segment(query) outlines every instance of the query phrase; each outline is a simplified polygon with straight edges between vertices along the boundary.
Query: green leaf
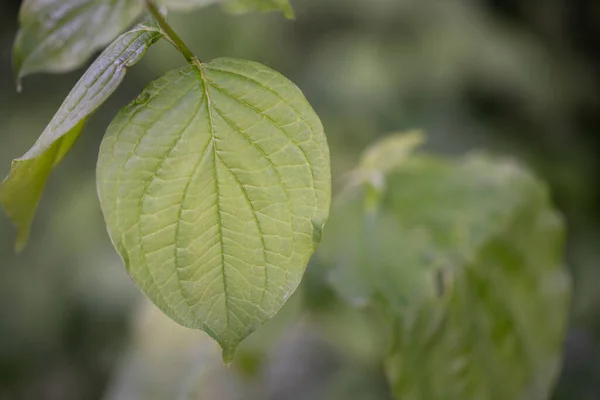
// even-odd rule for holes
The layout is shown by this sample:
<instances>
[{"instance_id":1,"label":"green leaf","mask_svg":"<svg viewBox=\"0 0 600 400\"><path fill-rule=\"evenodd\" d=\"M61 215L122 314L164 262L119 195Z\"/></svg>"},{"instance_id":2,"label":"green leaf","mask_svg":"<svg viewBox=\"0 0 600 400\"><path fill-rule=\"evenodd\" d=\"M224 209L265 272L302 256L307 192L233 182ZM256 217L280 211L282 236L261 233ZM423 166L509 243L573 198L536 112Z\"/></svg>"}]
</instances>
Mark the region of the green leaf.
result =
<instances>
[{"instance_id":1,"label":"green leaf","mask_svg":"<svg viewBox=\"0 0 600 400\"><path fill-rule=\"evenodd\" d=\"M307 263L320 239L322 228L328 216L330 200L330 172L328 147L321 123L300 90L291 82L271 69L253 62L218 58L211 62L189 66L170 72L150 85L137 100L119 113L109 128L101 146L97 172L98 190L109 233L133 280L156 305L175 321L187 327L202 329L220 343L226 363L231 361L239 342L275 314L297 288Z\"/></svg>"},{"instance_id":2,"label":"green leaf","mask_svg":"<svg viewBox=\"0 0 600 400\"><path fill-rule=\"evenodd\" d=\"M89 59L91 55L109 43L135 20L142 10L142 2L138 0L24 0L19 13L20 28L15 41L13 58L15 71L18 81L26 75L37 72L63 72L77 68Z\"/></svg>"},{"instance_id":3,"label":"green leaf","mask_svg":"<svg viewBox=\"0 0 600 400\"><path fill-rule=\"evenodd\" d=\"M379 140L368 148L363 154L359 163L359 170L371 173L375 173L386 174L399 167L418 147L424 143L425 138L421 131L409 131L411 132L391 134Z\"/></svg>"},{"instance_id":4,"label":"green leaf","mask_svg":"<svg viewBox=\"0 0 600 400\"><path fill-rule=\"evenodd\" d=\"M563 265L563 224L552 207L544 186L523 168L511 162L475 156L456 163L424 156L413 156L388 175L386 189L379 195L377 207L365 209L365 203L369 204L369 186L365 186L352 197L334 207L328 226L328 234L319 251L320 258L331 265L331 284L342 296L357 305L373 304L384 309L391 326L394 342L385 368L397 399L490 399L507 400L548 398L559 363L568 307L569 281Z\"/></svg>"},{"instance_id":5,"label":"green leaf","mask_svg":"<svg viewBox=\"0 0 600 400\"><path fill-rule=\"evenodd\" d=\"M390 134L379 140L369 147L362 155L357 168L353 170L348 174L339 194L337 198L342 199L348 195L351 195L356 188L364 184L371 185L373 201L377 201L378 192L384 189L386 183L385 178L386 174L401 166L409 156L413 154L425 141L424 134L420 131L414 131Z\"/></svg>"},{"instance_id":6,"label":"green leaf","mask_svg":"<svg viewBox=\"0 0 600 400\"><path fill-rule=\"evenodd\" d=\"M151 24L142 24L117 38L96 60L77 83L32 148L23 156L12 162L11 171L0 187L0 203L18 228L17 250L21 250L27 242L30 226L46 182L52 170L71 148L78 137L87 119L116 89L124 78L127 68L135 64L141 59L148 47L158 40L163 34Z\"/></svg>"},{"instance_id":7,"label":"green leaf","mask_svg":"<svg viewBox=\"0 0 600 400\"><path fill-rule=\"evenodd\" d=\"M225 8L229 11L235 13L242 13L254 11L282 11L286 17L291 19L295 17L294 11L289 2L289 0L228 0L225 4Z\"/></svg>"},{"instance_id":8,"label":"green leaf","mask_svg":"<svg viewBox=\"0 0 600 400\"><path fill-rule=\"evenodd\" d=\"M77 68L87 61L94 53L109 43L132 23L143 12L143 1L139 0L25 0L21 7L19 16L20 26L13 49L13 62L19 90L21 77L38 72L65 72ZM289 18L293 18L294 13L287 0L226 0L225 5L228 10L237 13L278 10L283 12ZM174 10L185 11L210 5L220 0L162 0L161 3Z\"/></svg>"}]
</instances>

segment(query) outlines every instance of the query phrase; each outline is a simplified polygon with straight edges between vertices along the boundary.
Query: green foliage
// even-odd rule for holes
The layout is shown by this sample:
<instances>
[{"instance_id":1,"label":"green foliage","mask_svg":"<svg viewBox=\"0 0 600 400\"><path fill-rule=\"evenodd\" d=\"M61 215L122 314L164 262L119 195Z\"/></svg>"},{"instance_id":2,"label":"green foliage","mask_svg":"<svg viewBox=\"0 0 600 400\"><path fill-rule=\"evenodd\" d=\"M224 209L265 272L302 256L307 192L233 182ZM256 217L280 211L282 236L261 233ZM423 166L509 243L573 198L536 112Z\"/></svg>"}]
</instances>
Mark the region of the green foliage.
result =
<instances>
[{"instance_id":1,"label":"green foliage","mask_svg":"<svg viewBox=\"0 0 600 400\"><path fill-rule=\"evenodd\" d=\"M523 168L511 162L494 160L483 156L473 156L458 162L424 156L413 156L385 176L385 188L379 189L368 183L335 204L320 255L331 267L331 283L340 294L356 306L374 305L382 309L390 326L393 344L386 361L386 371L397 399L544 399L548 397L557 368L566 322L568 280L562 264L563 223L552 209L545 188Z\"/></svg>"},{"instance_id":2,"label":"green foliage","mask_svg":"<svg viewBox=\"0 0 600 400\"><path fill-rule=\"evenodd\" d=\"M93 53L110 42L134 22L143 11L143 0L24 0L20 12L20 28L15 41L13 60L19 89L21 77L38 72L63 72L75 69L87 61ZM281 11L289 18L293 17L293 11L287 0L224 0L225 8L237 13L253 11ZM220 0L164 0L160 2L172 10L188 10L214 4Z\"/></svg>"},{"instance_id":3,"label":"green foliage","mask_svg":"<svg viewBox=\"0 0 600 400\"><path fill-rule=\"evenodd\" d=\"M225 362L231 362L239 343L278 312L298 287L328 219L331 193L329 150L321 122L299 88L277 72L255 62L223 58L201 63L180 39L150 0L145 8L154 17L116 38L83 75L33 147L22 157L13 161L11 172L0 188L0 202L18 228L17 249L24 247L33 216L50 173L73 146L90 115L115 91L127 72L158 39L165 38L183 54L189 65L169 72L151 84L115 117L102 142L97 169L97 189L109 234L135 284L162 312L181 325L203 330L220 344ZM493 400L546 399L551 389L564 332L569 283L562 264L562 221L552 208L545 187L520 165L479 155L456 161L414 153L424 140L421 133L389 135L366 150L338 198L317 262L326 267L331 287L349 304L364 309L379 309L384 320L379 342L389 339L389 351L382 357L393 394L399 399L488 399ZM29 1L23 4L15 51L17 78L36 71L63 71L76 67L134 21L143 10L140 0ZM287 0L228 0L223 3L232 12L281 10L290 18L294 14ZM175 10L211 5L215 0L164 0L162 4ZM251 355L244 359L248 370L257 370L259 362ZM187 386L204 392L204 379Z\"/></svg>"},{"instance_id":4,"label":"green foliage","mask_svg":"<svg viewBox=\"0 0 600 400\"><path fill-rule=\"evenodd\" d=\"M400 166L405 160L417 148L424 142L424 135L419 131L393 134L387 136L370 146L362 155L356 172L370 174L386 174Z\"/></svg>"},{"instance_id":5,"label":"green foliage","mask_svg":"<svg viewBox=\"0 0 600 400\"><path fill-rule=\"evenodd\" d=\"M275 314L297 287L317 243L329 211L330 193L329 153L321 123L299 89L281 75L257 63L227 59L218 59L170 72L150 85L134 103L124 108L109 128L100 151L97 180L101 202L112 240L122 256L133 279L156 305L180 324L206 331L221 344L228 362L240 341Z\"/></svg>"},{"instance_id":6,"label":"green foliage","mask_svg":"<svg viewBox=\"0 0 600 400\"><path fill-rule=\"evenodd\" d=\"M46 182L53 168L60 162L76 141L89 117L116 89L122 81L128 68L138 62L143 56L148 47L158 40L163 35L152 22L140 25L116 39L98 58L90 67L71 91L34 146L22 157L13 161L10 173L0 187L0 203L18 228L17 250L23 249L27 241L30 226Z\"/></svg>"},{"instance_id":7,"label":"green foliage","mask_svg":"<svg viewBox=\"0 0 600 400\"><path fill-rule=\"evenodd\" d=\"M142 11L142 2L137 0L27 0L22 3L19 18L21 27L16 37L14 49L14 66L18 80L29 74L42 71L55 72L67 71L79 67L96 51L112 41L120 33L129 26Z\"/></svg>"},{"instance_id":8,"label":"green foliage","mask_svg":"<svg viewBox=\"0 0 600 400\"><path fill-rule=\"evenodd\" d=\"M123 79L127 68L140 60L149 46L164 36L186 57L190 66L168 73L145 90L134 103L124 108L112 124L103 143L98 166L98 190L110 235L134 280L155 304L180 324L204 330L221 344L225 361L230 362L240 341L273 316L296 289L318 242L329 212L331 185L328 148L321 123L300 90L281 75L257 63L227 59L201 64L167 23L153 3L147 1L147 10L156 18L120 36L98 58L79 81L31 150L13 162L10 174L0 188L0 202L18 228L17 250L26 244L32 219L51 171L75 143L88 117L113 93ZM15 44L17 77L46 68L63 71L83 62L96 47L103 44L141 11L138 0L103 2L88 0L81 2L25 2L21 11L21 29ZM245 9L281 9L290 15L290 4L263 1L235 3ZM173 1L175 7L208 5L211 1ZM86 45L89 53L72 52Z\"/></svg>"}]
</instances>

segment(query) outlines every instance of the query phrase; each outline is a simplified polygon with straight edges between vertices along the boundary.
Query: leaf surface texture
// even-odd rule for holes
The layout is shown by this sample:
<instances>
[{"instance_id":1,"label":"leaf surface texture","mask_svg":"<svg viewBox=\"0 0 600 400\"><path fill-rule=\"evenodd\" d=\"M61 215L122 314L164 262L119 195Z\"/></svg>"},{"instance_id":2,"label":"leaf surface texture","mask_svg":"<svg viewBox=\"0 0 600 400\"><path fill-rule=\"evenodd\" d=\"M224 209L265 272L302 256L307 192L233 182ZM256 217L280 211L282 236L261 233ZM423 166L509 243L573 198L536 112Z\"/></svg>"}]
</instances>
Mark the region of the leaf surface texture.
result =
<instances>
[{"instance_id":1,"label":"leaf surface texture","mask_svg":"<svg viewBox=\"0 0 600 400\"><path fill-rule=\"evenodd\" d=\"M151 300L170 317L184 326L202 329L220 343L225 361L230 361L239 342L276 313L298 286L308 261L321 237L321 231L329 213L330 193L329 153L321 123L302 93L293 83L271 69L253 62L218 58L208 63L192 65L170 72L150 85L137 100L119 113L109 128L101 147L97 177L100 199L110 235L134 281Z\"/></svg>"}]
</instances>

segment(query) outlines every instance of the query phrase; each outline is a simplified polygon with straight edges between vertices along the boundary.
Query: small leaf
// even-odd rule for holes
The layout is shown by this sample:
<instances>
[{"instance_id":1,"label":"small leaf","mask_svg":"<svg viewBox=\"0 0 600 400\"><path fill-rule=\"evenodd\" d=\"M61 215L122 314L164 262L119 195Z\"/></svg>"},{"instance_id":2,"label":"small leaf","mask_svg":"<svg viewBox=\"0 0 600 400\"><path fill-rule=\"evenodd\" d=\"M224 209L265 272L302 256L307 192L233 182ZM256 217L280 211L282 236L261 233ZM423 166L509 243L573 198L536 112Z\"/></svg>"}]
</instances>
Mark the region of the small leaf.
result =
<instances>
[{"instance_id":1,"label":"small leaf","mask_svg":"<svg viewBox=\"0 0 600 400\"><path fill-rule=\"evenodd\" d=\"M271 69L253 62L228 59L218 59L208 63L188 66L171 72L149 85L137 101L122 110L110 126L101 146L97 172L98 191L109 233L133 280L160 309L181 325L204 330L221 345L225 362L231 361L240 342L276 313L296 289L319 239L319 234L328 216L330 200L330 172L328 147L321 123L300 90L291 82Z\"/></svg>"},{"instance_id":2,"label":"small leaf","mask_svg":"<svg viewBox=\"0 0 600 400\"><path fill-rule=\"evenodd\" d=\"M51 121L32 148L22 157L13 161L9 175L0 186L0 202L8 215L18 227L17 250L21 250L26 243L31 223L46 182L52 170L71 148L78 137L87 119L116 89L124 78L127 68L135 64L141 59L148 47L158 40L163 35L155 26L140 25L116 39L96 60L77 83L65 100Z\"/></svg>"},{"instance_id":3,"label":"small leaf","mask_svg":"<svg viewBox=\"0 0 600 400\"><path fill-rule=\"evenodd\" d=\"M477 156L455 163L431 157L413 156L386 177L388 184L380 196L377 208L365 210L366 189L334 208L328 227L328 234L319 251L319 257L332 265L331 283L338 292L354 304L371 304L380 306L388 316L395 340L385 366L395 397L399 399L489 399L493 400L546 399L558 369L567 316L569 280L563 265L563 224L552 208L545 187L523 168L513 163Z\"/></svg>"},{"instance_id":4,"label":"small leaf","mask_svg":"<svg viewBox=\"0 0 600 400\"><path fill-rule=\"evenodd\" d=\"M231 12L236 13L242 13L254 11L282 11L287 18L292 19L295 17L294 11L289 2L289 0L227 0L225 3L225 8Z\"/></svg>"},{"instance_id":5,"label":"small leaf","mask_svg":"<svg viewBox=\"0 0 600 400\"><path fill-rule=\"evenodd\" d=\"M359 163L359 169L366 172L376 172L386 174L398 167L414 152L414 150L424 143L425 139L422 131L411 131L404 133L390 134L379 140L368 148L363 154Z\"/></svg>"},{"instance_id":6,"label":"small leaf","mask_svg":"<svg viewBox=\"0 0 600 400\"><path fill-rule=\"evenodd\" d=\"M372 185L372 200L376 202L380 191L384 190L386 184L385 179L386 174L401 166L406 159L420 146L425 142L425 135L420 131L411 131L407 132L390 134L379 140L364 151L357 168L351 171L346 176L338 197L341 200L352 193L356 188L366 183Z\"/></svg>"},{"instance_id":7,"label":"small leaf","mask_svg":"<svg viewBox=\"0 0 600 400\"><path fill-rule=\"evenodd\" d=\"M14 67L18 82L25 75L37 72L63 72L77 68L89 59L91 55L113 40L120 33L132 23L142 10L142 2L138 0L25 0L21 7L19 16L20 26L14 45Z\"/></svg>"}]
</instances>

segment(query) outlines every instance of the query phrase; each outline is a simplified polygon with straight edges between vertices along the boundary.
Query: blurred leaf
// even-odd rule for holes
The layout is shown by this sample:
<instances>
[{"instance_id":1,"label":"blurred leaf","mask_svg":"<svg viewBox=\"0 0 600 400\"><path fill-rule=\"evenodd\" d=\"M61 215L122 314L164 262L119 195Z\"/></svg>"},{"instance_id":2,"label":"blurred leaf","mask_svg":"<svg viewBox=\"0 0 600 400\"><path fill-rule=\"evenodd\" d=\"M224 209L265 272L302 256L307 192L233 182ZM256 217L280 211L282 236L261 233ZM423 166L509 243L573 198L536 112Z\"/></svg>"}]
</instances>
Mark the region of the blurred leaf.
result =
<instances>
[{"instance_id":1,"label":"blurred leaf","mask_svg":"<svg viewBox=\"0 0 600 400\"><path fill-rule=\"evenodd\" d=\"M393 327L394 345L386 363L387 373L397 399L547 399L557 370L565 327L569 282L562 264L562 222L552 209L545 188L523 168L513 163L477 156L455 163L422 156L408 159L397 171L388 174L386 190L378 198L378 206L365 211L365 202L369 201L369 185L356 193L355 197L334 208L319 255L332 265L331 283L344 297L360 305L369 303L382 305Z\"/></svg>"},{"instance_id":2,"label":"blurred leaf","mask_svg":"<svg viewBox=\"0 0 600 400\"><path fill-rule=\"evenodd\" d=\"M400 166L409 155L424 142L424 136L422 132L418 131L412 131L412 132L392 134L384 137L368 148L363 154L359 163L359 169L369 172L374 171L385 174Z\"/></svg>"},{"instance_id":3,"label":"blurred leaf","mask_svg":"<svg viewBox=\"0 0 600 400\"><path fill-rule=\"evenodd\" d=\"M109 127L101 147L97 179L102 208L113 241L133 279L150 299L169 316L182 325L203 330L220 343L226 363L231 361L237 346L243 339L275 314L297 288L307 263L320 239L321 231L329 213L330 193L329 151L321 122L299 89L283 76L260 64L230 59L220 59L172 71L151 84L134 103L124 108Z\"/></svg>"},{"instance_id":4,"label":"blurred leaf","mask_svg":"<svg viewBox=\"0 0 600 400\"><path fill-rule=\"evenodd\" d=\"M12 162L11 171L0 187L0 203L18 228L17 249L21 250L25 246L29 233L30 226L47 180L53 168L60 162L76 141L87 119L116 89L124 78L127 68L135 64L141 59L148 47L158 40L162 35L158 29L151 24L142 24L117 38L96 60L77 83L32 148L22 157Z\"/></svg>"},{"instance_id":5,"label":"blurred leaf","mask_svg":"<svg viewBox=\"0 0 600 400\"><path fill-rule=\"evenodd\" d=\"M231 12L236 13L242 13L254 11L282 11L286 17L291 19L295 17L294 11L289 2L289 0L228 0L225 4L225 8Z\"/></svg>"},{"instance_id":6,"label":"blurred leaf","mask_svg":"<svg viewBox=\"0 0 600 400\"><path fill-rule=\"evenodd\" d=\"M421 131L410 131L408 132L390 134L379 140L367 148L363 153L359 162L359 166L353 170L348 175L346 184L343 186L339 195L340 200L349 195L359 186L365 183L372 185L373 189L377 191L383 190L385 185L385 175L397 168L420 146L424 143L425 137Z\"/></svg>"},{"instance_id":7,"label":"blurred leaf","mask_svg":"<svg viewBox=\"0 0 600 400\"><path fill-rule=\"evenodd\" d=\"M20 27L14 46L14 66L18 82L23 76L36 72L62 72L74 69L83 64L95 52L107 44L132 23L142 10L142 2L138 0L25 0L22 4L19 17Z\"/></svg>"}]
</instances>

